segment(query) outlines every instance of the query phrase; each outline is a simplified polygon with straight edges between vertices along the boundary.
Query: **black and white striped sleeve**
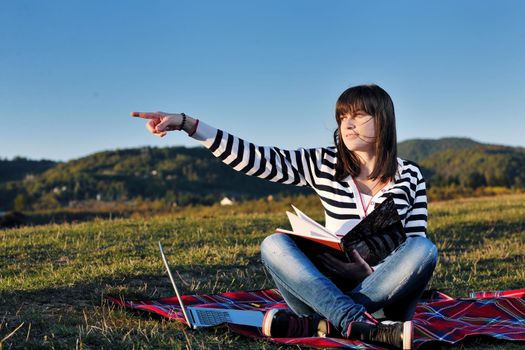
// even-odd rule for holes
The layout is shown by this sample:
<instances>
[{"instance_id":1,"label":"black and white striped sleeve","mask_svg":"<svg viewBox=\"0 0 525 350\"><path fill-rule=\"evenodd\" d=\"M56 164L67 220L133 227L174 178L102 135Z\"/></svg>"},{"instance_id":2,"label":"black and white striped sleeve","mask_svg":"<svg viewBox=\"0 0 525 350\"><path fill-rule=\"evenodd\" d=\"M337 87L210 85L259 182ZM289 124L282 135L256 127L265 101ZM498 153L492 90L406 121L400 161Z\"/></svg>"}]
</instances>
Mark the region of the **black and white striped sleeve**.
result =
<instances>
[{"instance_id":1,"label":"black and white striped sleeve","mask_svg":"<svg viewBox=\"0 0 525 350\"><path fill-rule=\"evenodd\" d=\"M405 232L407 236L421 236L425 237L426 235L428 216L427 205L426 184L424 179L420 171L418 171L417 180L417 184L416 188L415 197L412 206L407 215L405 223Z\"/></svg>"},{"instance_id":2,"label":"black and white striped sleeve","mask_svg":"<svg viewBox=\"0 0 525 350\"><path fill-rule=\"evenodd\" d=\"M192 137L197 140L204 146L211 151L213 155L235 170L250 176L254 176L274 182L299 186L312 186L312 166L307 154L310 150L302 148L295 150L282 150L276 147L264 146L259 146L216 128L199 121L198 127Z\"/></svg>"}]
</instances>

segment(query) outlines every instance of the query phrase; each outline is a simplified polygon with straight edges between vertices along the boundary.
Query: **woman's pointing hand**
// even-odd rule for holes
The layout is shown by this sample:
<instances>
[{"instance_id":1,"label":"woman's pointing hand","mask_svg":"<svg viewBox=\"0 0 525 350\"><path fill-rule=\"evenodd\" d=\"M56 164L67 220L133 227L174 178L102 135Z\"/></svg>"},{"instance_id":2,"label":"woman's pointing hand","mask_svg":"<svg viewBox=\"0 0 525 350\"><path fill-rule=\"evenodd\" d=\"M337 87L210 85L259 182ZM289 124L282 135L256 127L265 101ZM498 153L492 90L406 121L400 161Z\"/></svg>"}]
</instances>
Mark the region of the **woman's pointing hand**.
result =
<instances>
[{"instance_id":1,"label":"woman's pointing hand","mask_svg":"<svg viewBox=\"0 0 525 350\"><path fill-rule=\"evenodd\" d=\"M145 126L150 132L156 136L160 137L164 137L168 131L178 130L182 130L183 114L173 114L162 112L132 112L131 116L149 120L148 121Z\"/></svg>"}]
</instances>

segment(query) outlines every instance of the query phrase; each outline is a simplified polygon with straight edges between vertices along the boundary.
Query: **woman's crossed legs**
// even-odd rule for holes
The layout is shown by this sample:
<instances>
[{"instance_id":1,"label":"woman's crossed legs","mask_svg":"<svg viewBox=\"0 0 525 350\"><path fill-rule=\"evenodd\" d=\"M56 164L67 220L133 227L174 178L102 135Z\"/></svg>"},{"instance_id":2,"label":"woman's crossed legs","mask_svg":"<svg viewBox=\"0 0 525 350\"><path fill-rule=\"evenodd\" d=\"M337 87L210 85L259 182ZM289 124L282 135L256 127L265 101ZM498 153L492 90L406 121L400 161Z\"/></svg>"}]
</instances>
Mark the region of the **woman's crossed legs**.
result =
<instances>
[{"instance_id":1,"label":"woman's crossed legs","mask_svg":"<svg viewBox=\"0 0 525 350\"><path fill-rule=\"evenodd\" d=\"M437 262L437 250L434 244L426 238L417 236L409 237L377 267L373 273L367 277L356 287L350 291L344 292L319 270L297 245L291 237L285 234L274 234L267 237L261 244L261 254L263 263L289 306L297 315L307 315L318 314L326 318L344 334L350 322L361 319L365 312L374 312L382 308L386 317L392 320L408 320L412 317L418 300L431 277Z\"/></svg>"}]
</instances>

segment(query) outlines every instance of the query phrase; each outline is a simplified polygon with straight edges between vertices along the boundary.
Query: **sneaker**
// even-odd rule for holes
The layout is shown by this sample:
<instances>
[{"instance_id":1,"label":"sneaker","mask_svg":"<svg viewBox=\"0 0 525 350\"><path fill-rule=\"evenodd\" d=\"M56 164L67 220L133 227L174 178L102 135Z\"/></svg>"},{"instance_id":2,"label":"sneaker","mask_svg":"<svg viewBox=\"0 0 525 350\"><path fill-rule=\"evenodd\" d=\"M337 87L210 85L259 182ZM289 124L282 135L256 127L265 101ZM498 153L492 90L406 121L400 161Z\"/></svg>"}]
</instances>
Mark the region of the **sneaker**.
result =
<instances>
[{"instance_id":1,"label":"sneaker","mask_svg":"<svg viewBox=\"0 0 525 350\"><path fill-rule=\"evenodd\" d=\"M324 337L328 335L330 328L329 324L326 320L322 320L320 316L297 316L293 311L286 309L270 309L265 314L263 319L262 332L265 336L275 338L286 338L309 337L315 336Z\"/></svg>"},{"instance_id":2,"label":"sneaker","mask_svg":"<svg viewBox=\"0 0 525 350\"><path fill-rule=\"evenodd\" d=\"M372 324L364 322L351 322L348 329L347 334L349 339L354 339L372 343L377 343L381 345L388 345L396 349L410 350L412 345L412 321L398 322L387 321L376 324Z\"/></svg>"}]
</instances>

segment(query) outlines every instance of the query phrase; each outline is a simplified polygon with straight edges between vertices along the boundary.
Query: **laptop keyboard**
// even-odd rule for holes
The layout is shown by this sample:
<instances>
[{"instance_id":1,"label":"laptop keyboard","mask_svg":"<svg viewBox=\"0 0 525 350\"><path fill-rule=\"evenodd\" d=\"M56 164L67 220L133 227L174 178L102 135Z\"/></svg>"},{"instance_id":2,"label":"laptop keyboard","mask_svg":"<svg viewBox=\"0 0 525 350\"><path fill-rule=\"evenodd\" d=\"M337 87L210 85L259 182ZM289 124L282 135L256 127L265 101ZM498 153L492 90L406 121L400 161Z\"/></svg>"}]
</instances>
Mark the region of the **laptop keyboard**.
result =
<instances>
[{"instance_id":1,"label":"laptop keyboard","mask_svg":"<svg viewBox=\"0 0 525 350\"><path fill-rule=\"evenodd\" d=\"M226 322L231 323L231 318L228 312L219 310L215 311L205 310L199 310L197 307L193 310L196 311L198 317L201 324L214 325L220 324Z\"/></svg>"}]
</instances>

